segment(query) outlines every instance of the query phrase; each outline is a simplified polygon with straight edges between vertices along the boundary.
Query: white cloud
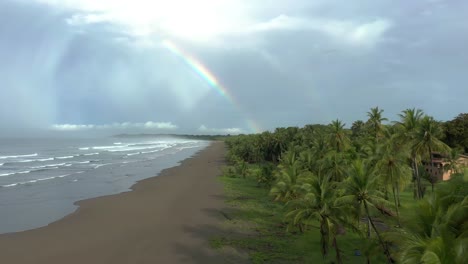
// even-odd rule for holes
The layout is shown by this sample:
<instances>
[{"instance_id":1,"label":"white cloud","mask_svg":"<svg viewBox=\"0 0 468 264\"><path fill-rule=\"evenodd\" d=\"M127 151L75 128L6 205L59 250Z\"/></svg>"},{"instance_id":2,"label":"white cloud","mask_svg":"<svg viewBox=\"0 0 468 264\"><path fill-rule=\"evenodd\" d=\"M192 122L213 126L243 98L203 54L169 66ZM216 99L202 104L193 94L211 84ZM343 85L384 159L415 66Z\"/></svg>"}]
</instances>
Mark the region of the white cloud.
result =
<instances>
[{"instance_id":1,"label":"white cloud","mask_svg":"<svg viewBox=\"0 0 468 264\"><path fill-rule=\"evenodd\" d=\"M216 36L229 32L235 32L245 26L244 21L249 21L248 10L248 5L247 1L229 0L199 0L195 1L177 0L168 1L164 0L70 0L35 0L43 3L63 8L75 10L79 13L66 20L68 24L75 25L89 24L103 22L108 22L120 25L129 33L140 36L146 36L154 34L169 35L194 41L212 40Z\"/></svg>"},{"instance_id":2,"label":"white cloud","mask_svg":"<svg viewBox=\"0 0 468 264\"><path fill-rule=\"evenodd\" d=\"M51 126L51 129L57 131L76 131L97 130L119 130L136 129L141 130L145 129L150 130L150 129L165 130L174 130L179 127L169 122L155 122L149 121L145 123L132 123L128 122L99 125L84 124L86 125L70 124L55 124Z\"/></svg>"},{"instance_id":3,"label":"white cloud","mask_svg":"<svg viewBox=\"0 0 468 264\"><path fill-rule=\"evenodd\" d=\"M153 122L149 121L144 124L145 129L146 128L150 128L165 129L177 129L177 126L173 124L170 122Z\"/></svg>"},{"instance_id":4,"label":"white cloud","mask_svg":"<svg viewBox=\"0 0 468 264\"><path fill-rule=\"evenodd\" d=\"M85 125L67 124L54 124L56 125L52 125L51 129L53 130L62 131L72 131L89 130L95 128L95 126L93 125Z\"/></svg>"},{"instance_id":5,"label":"white cloud","mask_svg":"<svg viewBox=\"0 0 468 264\"><path fill-rule=\"evenodd\" d=\"M67 24L74 26L76 26L84 24L88 24L104 22L111 22L113 19L113 17L109 15L105 14L76 14L71 17L66 19Z\"/></svg>"},{"instance_id":6,"label":"white cloud","mask_svg":"<svg viewBox=\"0 0 468 264\"><path fill-rule=\"evenodd\" d=\"M345 20L331 19L316 19L296 17L292 17L285 15L281 15L274 18L269 21L257 24L252 27L252 31L296 30L310 30L320 32L341 41L345 41L350 44L363 45L373 45L380 41L387 30L392 27L392 22L382 18L371 21L358 23L359 22Z\"/></svg>"},{"instance_id":7,"label":"white cloud","mask_svg":"<svg viewBox=\"0 0 468 264\"><path fill-rule=\"evenodd\" d=\"M210 134L240 134L245 133L245 131L239 128L209 128L204 125L201 125L198 130L200 132Z\"/></svg>"},{"instance_id":8,"label":"white cloud","mask_svg":"<svg viewBox=\"0 0 468 264\"><path fill-rule=\"evenodd\" d=\"M343 20L332 17L324 17L320 16L308 17L292 16L285 14L277 15L278 10L288 11L305 7L305 3L298 1L289 4L278 2L274 4L276 11L271 13L271 18L265 18L266 9L271 3L264 3L260 4L245 0L199 0L195 1L177 0L168 1L163 0L35 0L43 3L64 8L75 10L76 14L67 19L67 23L74 26L105 22L113 23L121 27L121 30L132 35L147 38L153 36L164 37L175 37L193 42L214 45L227 36L250 37L258 38L258 32L285 30L308 30L321 32L329 36L349 44L366 45L373 45L379 41L392 24L389 20L382 18L366 21ZM309 6L316 7L327 2L319 2L317 3L308 3Z\"/></svg>"}]
</instances>

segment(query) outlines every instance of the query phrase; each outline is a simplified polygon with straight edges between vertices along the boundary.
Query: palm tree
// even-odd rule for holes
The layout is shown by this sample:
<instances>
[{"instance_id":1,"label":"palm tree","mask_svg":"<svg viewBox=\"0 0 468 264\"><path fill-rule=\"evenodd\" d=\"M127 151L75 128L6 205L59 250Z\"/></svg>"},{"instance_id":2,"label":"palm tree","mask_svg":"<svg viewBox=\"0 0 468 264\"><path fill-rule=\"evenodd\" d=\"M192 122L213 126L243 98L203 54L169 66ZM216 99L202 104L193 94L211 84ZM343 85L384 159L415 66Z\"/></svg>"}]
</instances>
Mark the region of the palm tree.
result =
<instances>
[{"instance_id":1,"label":"palm tree","mask_svg":"<svg viewBox=\"0 0 468 264\"><path fill-rule=\"evenodd\" d=\"M329 134L329 146L337 152L342 152L349 146L350 142L349 138L344 128L345 124L340 121L339 119L332 121L332 122L329 126L330 131Z\"/></svg>"},{"instance_id":2,"label":"palm tree","mask_svg":"<svg viewBox=\"0 0 468 264\"><path fill-rule=\"evenodd\" d=\"M276 163L277 163L282 153L286 148L286 145L284 141L281 137L277 132L274 133L272 137L272 161Z\"/></svg>"},{"instance_id":3,"label":"palm tree","mask_svg":"<svg viewBox=\"0 0 468 264\"><path fill-rule=\"evenodd\" d=\"M397 233L389 234L389 238L396 242L399 246L398 257L401 263L409 264L424 263L451 263L458 264L465 263L468 258L468 227L465 220L468 219L468 183L462 179L454 180L450 181L433 195L419 202L418 206L414 214L411 215L408 228Z\"/></svg>"},{"instance_id":4,"label":"palm tree","mask_svg":"<svg viewBox=\"0 0 468 264\"><path fill-rule=\"evenodd\" d=\"M311 172L315 172L316 170L317 164L317 160L311 150L305 150L300 153L299 158L303 168Z\"/></svg>"},{"instance_id":5,"label":"palm tree","mask_svg":"<svg viewBox=\"0 0 468 264\"><path fill-rule=\"evenodd\" d=\"M429 163L432 169L434 169L434 165L432 157L433 152L436 151L447 153L450 151L450 147L449 147L438 138L441 137L442 131L440 126L432 117L426 116L422 118L420 125L416 130L414 134L414 143L413 148L414 152L422 157L425 157ZM434 193L434 181L431 181L432 191Z\"/></svg>"},{"instance_id":6,"label":"palm tree","mask_svg":"<svg viewBox=\"0 0 468 264\"><path fill-rule=\"evenodd\" d=\"M344 208L341 207L335 202L338 195L335 184L326 176L324 177L314 177L310 184L306 184L302 187L309 192L302 198L288 202L287 207L289 210L285 217L292 219L294 225L306 222L310 222L315 220L319 222L319 227L321 239L321 252L324 258L329 254L330 241L336 252L336 263L343 263L341 252L338 243L337 238L341 226L348 223L343 212Z\"/></svg>"},{"instance_id":7,"label":"palm tree","mask_svg":"<svg viewBox=\"0 0 468 264\"><path fill-rule=\"evenodd\" d=\"M407 161L409 155L402 146L397 143L395 135L384 144L380 150L380 154L378 158L377 167L380 173L381 177L383 177L384 181L387 186L391 186L395 209L396 207L398 226L402 225L400 222L399 205L399 190L404 188L404 185L410 181L411 175L411 169L408 165Z\"/></svg>"},{"instance_id":8,"label":"palm tree","mask_svg":"<svg viewBox=\"0 0 468 264\"><path fill-rule=\"evenodd\" d=\"M286 202L290 200L297 199L300 195L299 189L302 184L302 180L306 178L307 172L301 169L300 161L296 160L292 164L287 166L279 165L279 172L277 176L277 180L271 189L270 194L274 196L275 201L281 201Z\"/></svg>"},{"instance_id":9,"label":"palm tree","mask_svg":"<svg viewBox=\"0 0 468 264\"><path fill-rule=\"evenodd\" d=\"M366 113L369 118L367 122L369 125L373 134L373 137L376 142L381 135L384 129L383 125L382 124L383 121L388 121L388 119L381 116L383 115L384 110L380 109L378 107L372 108L371 108L369 112Z\"/></svg>"},{"instance_id":10,"label":"palm tree","mask_svg":"<svg viewBox=\"0 0 468 264\"><path fill-rule=\"evenodd\" d=\"M294 165L297 161L298 160L297 157L296 151L292 150L289 150L287 151L281 155L280 162L281 165L285 167L290 167Z\"/></svg>"},{"instance_id":11,"label":"palm tree","mask_svg":"<svg viewBox=\"0 0 468 264\"><path fill-rule=\"evenodd\" d=\"M451 150L448 155L445 159L446 164L444 166L444 170L446 171L450 171L452 175L453 174L456 174L460 172L460 169L457 163L458 160L460 156L460 150L454 148L454 149Z\"/></svg>"},{"instance_id":12,"label":"palm tree","mask_svg":"<svg viewBox=\"0 0 468 264\"><path fill-rule=\"evenodd\" d=\"M403 111L399 115L400 121L395 122L398 130L397 137L400 144L404 145L411 144L414 140L415 135L416 131L419 126L424 113L421 109L407 109ZM411 161L414 179L415 187L415 194L418 199L422 199L422 192L421 181L418 169L418 160L417 153L414 152L414 149L411 149Z\"/></svg>"},{"instance_id":13,"label":"palm tree","mask_svg":"<svg viewBox=\"0 0 468 264\"><path fill-rule=\"evenodd\" d=\"M242 176L242 178L246 178L248 174L248 167L247 162L246 162L242 160L238 160L235 165L235 172L238 176Z\"/></svg>"},{"instance_id":14,"label":"palm tree","mask_svg":"<svg viewBox=\"0 0 468 264\"><path fill-rule=\"evenodd\" d=\"M383 249L389 263L393 262L388 249L388 248L374 222L369 211L372 208L378 209L389 203L383 198L383 193L378 190L379 178L375 168L367 162L358 159L353 162L348 173L348 177L344 183L345 194L339 200L341 204L348 204L355 208L355 213L359 218L364 211L368 224L368 237L370 237L370 228L372 227Z\"/></svg>"},{"instance_id":15,"label":"palm tree","mask_svg":"<svg viewBox=\"0 0 468 264\"><path fill-rule=\"evenodd\" d=\"M351 137L352 139L356 139L362 137L366 135L366 125L362 120L358 120L354 122L353 123L351 127L351 133L352 131Z\"/></svg>"},{"instance_id":16,"label":"palm tree","mask_svg":"<svg viewBox=\"0 0 468 264\"><path fill-rule=\"evenodd\" d=\"M402 141L407 141L412 139L414 133L419 126L421 120L424 115L424 112L420 109L416 109L412 108L414 109L408 109L404 110L400 115L399 113L400 121L395 122L398 128L399 127L400 128L399 139Z\"/></svg>"},{"instance_id":17,"label":"palm tree","mask_svg":"<svg viewBox=\"0 0 468 264\"><path fill-rule=\"evenodd\" d=\"M311 148L316 158L317 159L323 159L329 150L329 146L325 133L321 132L315 132L313 135L312 147Z\"/></svg>"},{"instance_id":18,"label":"palm tree","mask_svg":"<svg viewBox=\"0 0 468 264\"><path fill-rule=\"evenodd\" d=\"M337 182L340 182L344 180L346 176L347 160L344 154L345 153L339 153L333 150L326 155L323 160L323 171L331 178L329 179Z\"/></svg>"}]
</instances>

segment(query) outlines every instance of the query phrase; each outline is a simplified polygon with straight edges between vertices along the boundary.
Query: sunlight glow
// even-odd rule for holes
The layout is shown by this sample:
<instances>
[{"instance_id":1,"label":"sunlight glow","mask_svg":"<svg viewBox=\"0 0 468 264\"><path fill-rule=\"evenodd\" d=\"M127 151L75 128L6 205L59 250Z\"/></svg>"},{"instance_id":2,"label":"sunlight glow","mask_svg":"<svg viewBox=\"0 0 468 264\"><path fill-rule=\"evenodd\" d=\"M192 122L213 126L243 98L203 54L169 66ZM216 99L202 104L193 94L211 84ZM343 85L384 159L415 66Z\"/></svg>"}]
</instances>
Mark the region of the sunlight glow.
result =
<instances>
[{"instance_id":1,"label":"sunlight glow","mask_svg":"<svg viewBox=\"0 0 468 264\"><path fill-rule=\"evenodd\" d=\"M92 0L37 0L37 1L56 6L60 6L66 8L77 9L83 12L76 15L67 21L73 25L105 22L109 22L119 24L128 28L129 32L138 35L161 34L169 34L175 37L197 41L210 40L221 34L238 31L245 23L248 19L248 9L244 1L224 0L200 0L196 1L174 0L170 1L160 0L102 0L98 1Z\"/></svg>"}]
</instances>

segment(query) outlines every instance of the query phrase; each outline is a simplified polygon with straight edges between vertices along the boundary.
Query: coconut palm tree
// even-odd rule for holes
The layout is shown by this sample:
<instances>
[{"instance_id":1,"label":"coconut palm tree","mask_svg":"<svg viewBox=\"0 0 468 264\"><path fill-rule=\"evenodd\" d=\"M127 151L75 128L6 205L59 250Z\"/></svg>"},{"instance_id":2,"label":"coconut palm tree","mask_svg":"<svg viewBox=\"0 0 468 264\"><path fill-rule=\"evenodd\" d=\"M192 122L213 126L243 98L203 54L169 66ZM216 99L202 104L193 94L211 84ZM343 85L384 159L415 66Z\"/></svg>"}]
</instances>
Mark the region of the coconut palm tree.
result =
<instances>
[{"instance_id":1,"label":"coconut palm tree","mask_svg":"<svg viewBox=\"0 0 468 264\"><path fill-rule=\"evenodd\" d=\"M285 167L290 167L294 165L298 160L298 156L295 150L289 150L285 152L284 152L280 159L280 164Z\"/></svg>"},{"instance_id":2,"label":"coconut palm tree","mask_svg":"<svg viewBox=\"0 0 468 264\"><path fill-rule=\"evenodd\" d=\"M468 219L468 182L459 179L458 181L450 181L434 195L427 198L419 202L415 212L408 221L408 228L396 233L390 234L389 238L393 240L399 245L398 256L401 263L409 264L424 263L451 263L458 264L465 263L468 258L468 227L465 220Z\"/></svg>"},{"instance_id":3,"label":"coconut palm tree","mask_svg":"<svg viewBox=\"0 0 468 264\"><path fill-rule=\"evenodd\" d=\"M377 168L385 184L391 187L394 203L396 209L398 225L400 226L399 201L399 190L404 188L405 185L410 182L411 176L411 169L407 162L409 154L402 146L397 143L397 138L393 136L381 147L379 155L377 159Z\"/></svg>"},{"instance_id":4,"label":"coconut palm tree","mask_svg":"<svg viewBox=\"0 0 468 264\"><path fill-rule=\"evenodd\" d=\"M361 120L354 121L351 127L351 133L352 131L351 137L353 140L364 136L366 135L366 126L365 122Z\"/></svg>"},{"instance_id":5,"label":"coconut palm tree","mask_svg":"<svg viewBox=\"0 0 468 264\"><path fill-rule=\"evenodd\" d=\"M303 170L299 160L295 160L292 164L286 166L282 165L278 166L279 170L278 174L276 178L277 179L272 188L270 194L274 196L275 201L280 201L287 202L287 201L299 198L300 194L300 188L302 184L306 179L308 174L307 171Z\"/></svg>"},{"instance_id":6,"label":"coconut palm tree","mask_svg":"<svg viewBox=\"0 0 468 264\"><path fill-rule=\"evenodd\" d=\"M288 202L287 207L289 210L285 217L293 220L292 223L296 225L300 223L318 221L321 240L321 252L324 258L328 255L330 244L335 250L336 263L343 264L342 254L338 242L337 237L340 231L340 227L346 225L347 227L349 222L345 217L347 216L342 212L346 209L337 204L336 200L338 193L334 182L327 176L315 176L309 184L306 184L302 187L307 190L307 194L303 198Z\"/></svg>"},{"instance_id":7,"label":"coconut palm tree","mask_svg":"<svg viewBox=\"0 0 468 264\"><path fill-rule=\"evenodd\" d=\"M445 159L446 164L444 166L444 170L446 171L450 171L452 175L460 172L460 169L457 163L458 160L460 156L460 150L455 148L450 151Z\"/></svg>"},{"instance_id":8,"label":"coconut palm tree","mask_svg":"<svg viewBox=\"0 0 468 264\"><path fill-rule=\"evenodd\" d=\"M384 128L382 124L383 121L388 121L388 119L383 117L382 115L384 111L384 110L380 109L377 107L373 108L371 108L369 112L366 113L369 118L367 122L372 132L374 140L377 142L378 140L382 135Z\"/></svg>"},{"instance_id":9,"label":"coconut palm tree","mask_svg":"<svg viewBox=\"0 0 468 264\"><path fill-rule=\"evenodd\" d=\"M367 162L358 159L353 162L348 172L348 178L343 183L344 190L345 192L343 196L338 199L340 204L348 204L354 208L355 208L355 213L359 218L364 213L368 223L368 238L371 234L370 229L373 229L377 237L380 244L381 245L389 263L393 262L388 248L374 222L371 216L371 208L379 209L388 204L388 203L383 197L383 193L378 190L379 178L376 169Z\"/></svg>"},{"instance_id":10,"label":"coconut palm tree","mask_svg":"<svg viewBox=\"0 0 468 264\"><path fill-rule=\"evenodd\" d=\"M329 146L337 152L342 152L349 146L350 142L349 138L344 128L345 124L339 120L338 119L333 121L332 122L329 126Z\"/></svg>"},{"instance_id":11,"label":"coconut palm tree","mask_svg":"<svg viewBox=\"0 0 468 264\"><path fill-rule=\"evenodd\" d=\"M411 150L411 161L414 179L415 187L415 194L418 199L421 199L423 196L421 182L421 180L418 169L418 164L419 162L417 153L414 150L411 145L413 144L416 132L419 126L424 113L421 109L416 109L407 109L403 111L399 115L400 121L395 122L398 131L397 136L398 142L402 145L406 145L410 144Z\"/></svg>"},{"instance_id":12,"label":"coconut palm tree","mask_svg":"<svg viewBox=\"0 0 468 264\"><path fill-rule=\"evenodd\" d=\"M330 147L327 140L326 135L325 133L321 131L316 131L318 132L314 132L314 134L311 148L313 152L316 157L316 159L320 159L324 158L328 151L329 151Z\"/></svg>"},{"instance_id":13,"label":"coconut palm tree","mask_svg":"<svg viewBox=\"0 0 468 264\"><path fill-rule=\"evenodd\" d=\"M337 182L340 182L344 180L346 176L347 162L347 160L344 154L345 153L340 153L333 150L334 151L331 151L324 157L323 162L323 169L324 173L328 175L331 178L329 179Z\"/></svg>"},{"instance_id":14,"label":"coconut palm tree","mask_svg":"<svg viewBox=\"0 0 468 264\"><path fill-rule=\"evenodd\" d=\"M445 153L449 153L450 147L448 146L439 139L442 134L442 130L439 124L431 117L426 116L421 119L420 126L418 126L414 134L413 144L412 147L415 153L425 158L430 165L432 170L434 169L434 165L432 157L433 152L436 151ZM431 181L432 191L434 193L434 181Z\"/></svg>"}]
</instances>

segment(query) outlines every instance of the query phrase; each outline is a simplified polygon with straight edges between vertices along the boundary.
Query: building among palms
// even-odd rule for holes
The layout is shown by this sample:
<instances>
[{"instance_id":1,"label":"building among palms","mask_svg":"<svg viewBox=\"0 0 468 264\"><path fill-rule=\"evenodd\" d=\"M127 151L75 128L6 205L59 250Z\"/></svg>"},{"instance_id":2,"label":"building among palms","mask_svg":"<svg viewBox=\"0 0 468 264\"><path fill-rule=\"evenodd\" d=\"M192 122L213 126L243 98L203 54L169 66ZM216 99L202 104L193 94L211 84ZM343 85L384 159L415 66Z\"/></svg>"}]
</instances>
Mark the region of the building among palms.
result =
<instances>
[{"instance_id":1,"label":"building among palms","mask_svg":"<svg viewBox=\"0 0 468 264\"><path fill-rule=\"evenodd\" d=\"M426 172L434 179L436 179L439 181L445 181L450 179L452 174L457 173L460 168L468 167L468 155L464 155L460 154L457 159L453 161L447 160L447 157L442 154L437 152L433 152L431 156L431 162L423 161L422 163Z\"/></svg>"}]
</instances>

